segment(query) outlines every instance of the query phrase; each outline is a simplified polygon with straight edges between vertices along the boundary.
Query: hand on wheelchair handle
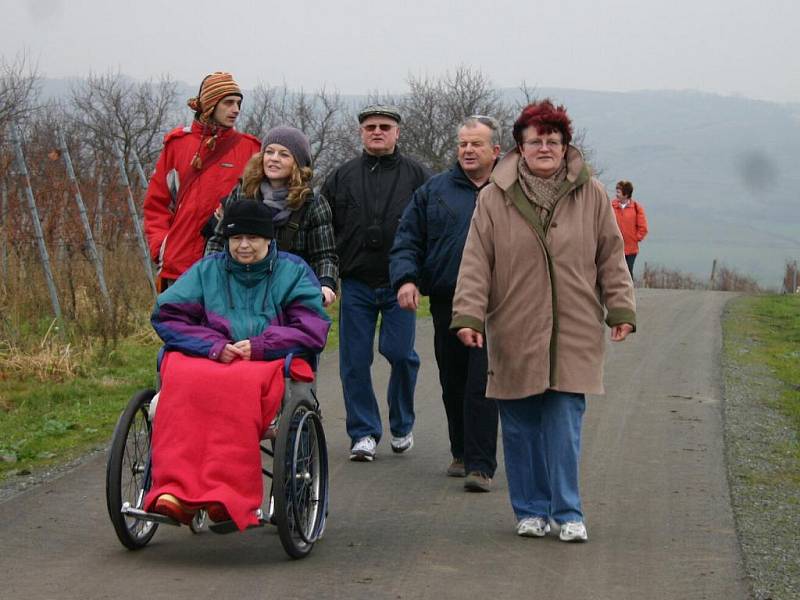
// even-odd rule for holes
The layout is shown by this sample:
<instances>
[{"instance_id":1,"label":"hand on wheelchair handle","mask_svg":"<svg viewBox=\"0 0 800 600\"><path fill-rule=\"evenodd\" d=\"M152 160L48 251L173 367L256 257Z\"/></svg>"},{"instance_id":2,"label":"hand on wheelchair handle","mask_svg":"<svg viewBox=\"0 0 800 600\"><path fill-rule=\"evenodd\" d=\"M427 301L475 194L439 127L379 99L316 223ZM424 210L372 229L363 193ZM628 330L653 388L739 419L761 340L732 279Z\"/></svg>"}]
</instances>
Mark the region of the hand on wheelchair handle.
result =
<instances>
[{"instance_id":1,"label":"hand on wheelchair handle","mask_svg":"<svg viewBox=\"0 0 800 600\"><path fill-rule=\"evenodd\" d=\"M337 297L335 292L331 288L327 286L322 286L321 289L322 294L323 306L326 307L330 305L335 301Z\"/></svg>"}]
</instances>

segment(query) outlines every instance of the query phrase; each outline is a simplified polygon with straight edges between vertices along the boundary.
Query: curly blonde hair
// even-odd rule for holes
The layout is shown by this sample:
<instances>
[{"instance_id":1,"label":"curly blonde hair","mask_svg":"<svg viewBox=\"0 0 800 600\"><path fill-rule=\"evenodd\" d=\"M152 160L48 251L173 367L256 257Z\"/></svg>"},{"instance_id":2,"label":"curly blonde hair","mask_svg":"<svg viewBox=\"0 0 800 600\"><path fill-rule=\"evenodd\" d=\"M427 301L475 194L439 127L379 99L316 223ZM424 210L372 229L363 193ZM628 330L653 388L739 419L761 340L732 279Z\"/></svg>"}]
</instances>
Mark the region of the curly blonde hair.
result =
<instances>
[{"instance_id":1,"label":"curly blonde hair","mask_svg":"<svg viewBox=\"0 0 800 600\"><path fill-rule=\"evenodd\" d=\"M295 160L288 183L288 197L287 202L290 209L295 210L301 206L313 191L309 182L313 176L313 170L309 167L299 167ZM246 165L242 177L242 189L245 196L255 198L262 182L266 177L263 166L264 151L253 154Z\"/></svg>"}]
</instances>

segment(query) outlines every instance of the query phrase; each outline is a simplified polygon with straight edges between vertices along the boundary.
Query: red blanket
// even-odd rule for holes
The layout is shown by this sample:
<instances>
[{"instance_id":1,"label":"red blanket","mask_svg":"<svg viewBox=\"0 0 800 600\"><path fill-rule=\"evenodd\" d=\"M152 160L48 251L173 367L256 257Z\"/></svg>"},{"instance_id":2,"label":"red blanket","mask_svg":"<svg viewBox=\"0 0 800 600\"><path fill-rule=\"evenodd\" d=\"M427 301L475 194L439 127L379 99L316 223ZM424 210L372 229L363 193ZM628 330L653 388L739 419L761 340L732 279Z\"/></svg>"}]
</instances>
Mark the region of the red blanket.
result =
<instances>
[{"instance_id":1,"label":"red blanket","mask_svg":"<svg viewBox=\"0 0 800 600\"><path fill-rule=\"evenodd\" d=\"M236 361L224 364L204 358L186 356L178 352L169 352L164 356L161 367L162 382L152 434L151 444L153 484L144 502L145 510L151 510L157 498L164 493L172 494L192 509L221 502L240 530L259 523L255 512L262 504L263 490L259 443L264 433L279 409L284 392L283 361ZM309 380L313 376L307 362L294 360L291 369L292 379Z\"/></svg>"}]
</instances>

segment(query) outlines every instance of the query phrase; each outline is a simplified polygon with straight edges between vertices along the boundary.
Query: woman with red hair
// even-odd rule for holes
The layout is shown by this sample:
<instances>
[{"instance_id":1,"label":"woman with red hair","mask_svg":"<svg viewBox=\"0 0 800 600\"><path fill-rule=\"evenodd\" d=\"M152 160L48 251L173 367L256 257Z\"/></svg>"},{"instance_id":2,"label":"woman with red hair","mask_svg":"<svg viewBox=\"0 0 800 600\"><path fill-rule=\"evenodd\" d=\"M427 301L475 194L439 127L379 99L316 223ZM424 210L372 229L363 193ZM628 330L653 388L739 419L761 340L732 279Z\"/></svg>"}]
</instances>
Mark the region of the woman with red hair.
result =
<instances>
[{"instance_id":1,"label":"woman with red hair","mask_svg":"<svg viewBox=\"0 0 800 600\"><path fill-rule=\"evenodd\" d=\"M572 123L564 107L545 100L526 106L512 128L516 147L495 166L491 182L479 195L462 258L454 301L452 327L466 346L480 347L487 342L489 363L486 396L498 400L509 492L520 536L543 537L554 523L562 542L588 540L578 485L581 430L586 394L603 394L604 316L612 341L621 341L636 328L634 292L623 254L623 242L604 188L592 175L578 148L572 145Z\"/></svg>"}]
</instances>

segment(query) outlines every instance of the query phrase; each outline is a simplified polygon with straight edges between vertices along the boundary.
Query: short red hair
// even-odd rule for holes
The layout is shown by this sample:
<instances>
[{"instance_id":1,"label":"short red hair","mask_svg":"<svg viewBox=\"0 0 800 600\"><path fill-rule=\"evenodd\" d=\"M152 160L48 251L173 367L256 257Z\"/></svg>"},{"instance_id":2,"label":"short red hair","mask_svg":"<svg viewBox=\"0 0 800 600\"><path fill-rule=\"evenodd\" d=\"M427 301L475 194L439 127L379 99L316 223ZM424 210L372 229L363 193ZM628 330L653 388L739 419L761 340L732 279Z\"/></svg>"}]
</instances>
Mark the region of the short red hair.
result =
<instances>
[{"instance_id":1,"label":"short red hair","mask_svg":"<svg viewBox=\"0 0 800 600\"><path fill-rule=\"evenodd\" d=\"M548 99L530 104L523 109L513 126L513 137L518 146L523 143L522 133L525 129L531 126L535 127L538 133L542 135L557 132L561 133L563 144L568 145L572 139L572 123L563 104L557 107Z\"/></svg>"}]
</instances>

